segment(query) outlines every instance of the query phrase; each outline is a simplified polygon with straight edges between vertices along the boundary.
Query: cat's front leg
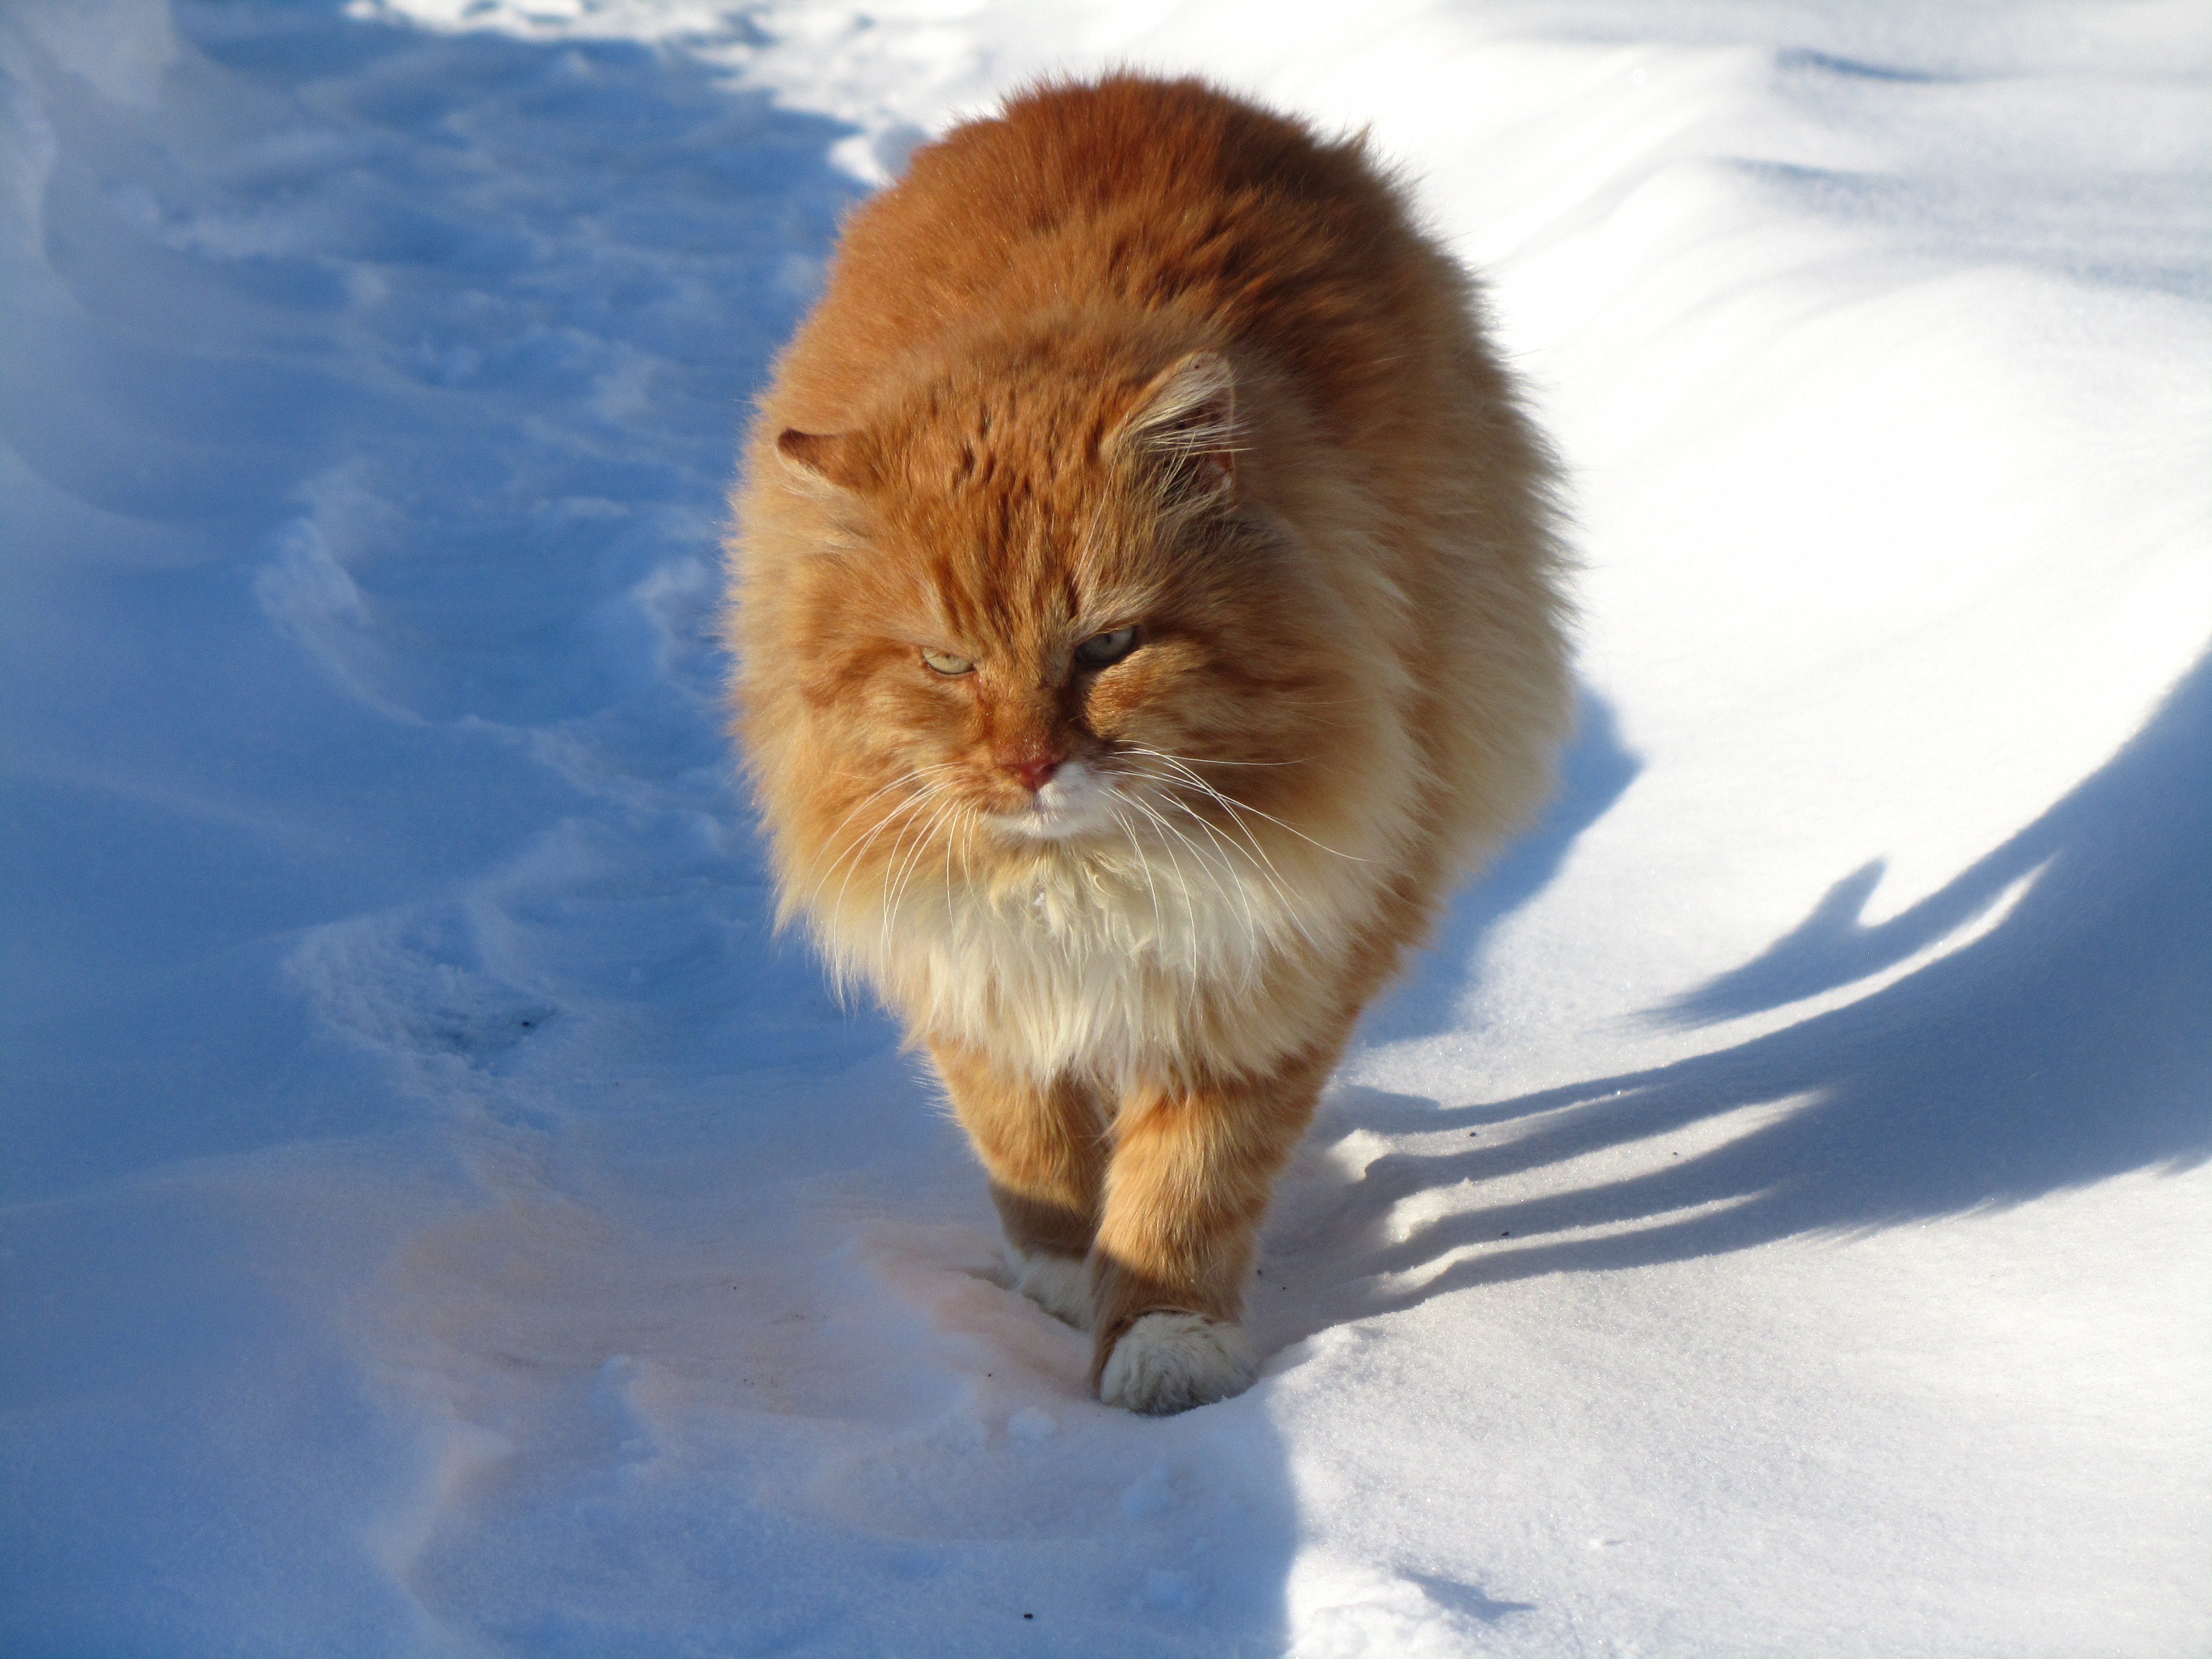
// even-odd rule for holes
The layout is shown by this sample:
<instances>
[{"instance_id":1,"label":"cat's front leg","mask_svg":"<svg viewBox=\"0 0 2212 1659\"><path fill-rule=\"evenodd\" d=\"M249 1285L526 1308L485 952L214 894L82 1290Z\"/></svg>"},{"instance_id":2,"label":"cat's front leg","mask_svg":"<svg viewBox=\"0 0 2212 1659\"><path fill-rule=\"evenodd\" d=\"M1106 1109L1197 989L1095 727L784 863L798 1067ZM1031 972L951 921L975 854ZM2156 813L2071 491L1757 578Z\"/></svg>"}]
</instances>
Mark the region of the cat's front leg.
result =
<instances>
[{"instance_id":1,"label":"cat's front leg","mask_svg":"<svg viewBox=\"0 0 2212 1659\"><path fill-rule=\"evenodd\" d=\"M997 1066L972 1048L950 1041L932 1041L929 1051L986 1171L1005 1235L1017 1290L1079 1330L1090 1327L1091 1301L1085 1261L1097 1229L1107 1164L1105 1130L1098 1100L1088 1088L1065 1078L1044 1087Z\"/></svg>"},{"instance_id":2,"label":"cat's front leg","mask_svg":"<svg viewBox=\"0 0 2212 1659\"><path fill-rule=\"evenodd\" d=\"M1093 1384L1104 1403L1154 1415L1179 1412L1241 1392L1256 1374L1257 1360L1241 1322L1243 1294L1273 1183L1306 1127L1334 1052L1303 1055L1272 1075L1196 1087L1139 1091L1124 1102L1117 1120L1105 1202L1091 1261Z\"/></svg>"}]
</instances>

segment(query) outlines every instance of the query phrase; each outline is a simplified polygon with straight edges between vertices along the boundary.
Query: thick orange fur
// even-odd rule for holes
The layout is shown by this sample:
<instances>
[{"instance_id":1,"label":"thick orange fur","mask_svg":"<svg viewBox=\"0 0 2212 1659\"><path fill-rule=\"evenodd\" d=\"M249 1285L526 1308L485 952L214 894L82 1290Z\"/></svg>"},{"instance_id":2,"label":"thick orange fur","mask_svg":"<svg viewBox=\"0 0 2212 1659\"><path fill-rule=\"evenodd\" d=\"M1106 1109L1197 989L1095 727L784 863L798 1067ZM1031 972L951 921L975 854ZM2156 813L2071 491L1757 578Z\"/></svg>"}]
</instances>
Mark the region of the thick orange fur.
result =
<instances>
[{"instance_id":1,"label":"thick orange fur","mask_svg":"<svg viewBox=\"0 0 2212 1659\"><path fill-rule=\"evenodd\" d=\"M870 981L927 1047L988 1171L1027 1288L1095 1332L1094 1385L1138 1409L1175 1409L1242 1385L1241 1362L1183 1361L1173 1344L1234 1343L1257 1223L1352 1023L1456 879L1540 803L1569 704L1547 458L1477 331L1472 286L1362 152L1196 83L1123 76L1037 89L916 153L907 178L853 216L821 301L786 352L754 426L732 541L736 720L777 863L784 916L805 916L837 974Z\"/></svg>"}]
</instances>

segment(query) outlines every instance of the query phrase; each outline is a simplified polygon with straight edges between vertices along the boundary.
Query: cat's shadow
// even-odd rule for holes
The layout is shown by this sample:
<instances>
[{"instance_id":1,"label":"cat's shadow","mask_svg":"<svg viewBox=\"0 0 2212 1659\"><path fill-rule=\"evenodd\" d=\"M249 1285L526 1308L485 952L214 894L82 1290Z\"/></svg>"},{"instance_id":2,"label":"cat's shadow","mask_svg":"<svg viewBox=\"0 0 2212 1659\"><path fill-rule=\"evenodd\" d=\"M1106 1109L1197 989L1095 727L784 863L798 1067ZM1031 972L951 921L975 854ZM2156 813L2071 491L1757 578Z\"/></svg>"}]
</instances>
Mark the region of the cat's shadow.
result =
<instances>
[{"instance_id":1,"label":"cat's shadow","mask_svg":"<svg viewBox=\"0 0 2212 1659\"><path fill-rule=\"evenodd\" d=\"M2127 746L2030 824L1929 896L1877 926L1857 921L1880 866L1846 873L1806 920L1755 958L1647 1018L1693 1027L1771 1009L1881 974L1956 935L1965 941L1856 999L1729 1046L1665 1065L1468 1107L1341 1085L1325 1100L1310 1156L1286 1182L1254 1311L1273 1344L1473 1286L1553 1273L1626 1267L1693 1258L1807 1233L1843 1234L2028 1200L2136 1170L2194 1168L2212 1149L2212 657L2185 678ZM1509 1198L1507 1179L1601 1152L1606 1178ZM1340 1153L1361 1131L1423 1139L1358 1165ZM1469 1200L1415 1206L1436 1218L1406 1227L1394 1220L1410 1200L1468 1182ZM1270 1308L1268 1271L1285 1294Z\"/></svg>"}]
</instances>

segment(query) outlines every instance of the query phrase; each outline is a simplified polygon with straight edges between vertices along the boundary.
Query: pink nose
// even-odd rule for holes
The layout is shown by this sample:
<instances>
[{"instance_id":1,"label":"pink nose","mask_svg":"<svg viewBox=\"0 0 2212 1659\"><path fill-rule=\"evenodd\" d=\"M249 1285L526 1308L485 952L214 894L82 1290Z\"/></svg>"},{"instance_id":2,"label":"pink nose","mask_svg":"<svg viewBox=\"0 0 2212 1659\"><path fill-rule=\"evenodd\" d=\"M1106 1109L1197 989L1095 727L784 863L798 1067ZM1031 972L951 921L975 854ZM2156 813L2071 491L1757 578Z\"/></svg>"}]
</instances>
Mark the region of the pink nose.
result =
<instances>
[{"instance_id":1,"label":"pink nose","mask_svg":"<svg viewBox=\"0 0 2212 1659\"><path fill-rule=\"evenodd\" d=\"M1032 757L1020 760L1010 760L1003 763L1032 792L1041 790L1055 774L1062 763L1062 758Z\"/></svg>"}]
</instances>

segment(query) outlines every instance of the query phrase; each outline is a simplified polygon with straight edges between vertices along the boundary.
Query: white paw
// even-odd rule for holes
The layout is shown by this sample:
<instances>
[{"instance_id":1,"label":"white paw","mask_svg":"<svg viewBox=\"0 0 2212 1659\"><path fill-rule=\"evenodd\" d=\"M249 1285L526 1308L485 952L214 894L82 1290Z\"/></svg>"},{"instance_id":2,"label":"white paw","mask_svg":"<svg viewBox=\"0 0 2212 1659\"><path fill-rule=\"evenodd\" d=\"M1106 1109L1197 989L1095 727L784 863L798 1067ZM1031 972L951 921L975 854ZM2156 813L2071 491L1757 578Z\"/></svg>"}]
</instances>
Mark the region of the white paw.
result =
<instances>
[{"instance_id":1,"label":"white paw","mask_svg":"<svg viewBox=\"0 0 2212 1659\"><path fill-rule=\"evenodd\" d=\"M1091 1296L1088 1269L1082 1259L1057 1255L1030 1254L1009 1248L1006 1255L1013 1273L1013 1287L1058 1318L1079 1329L1087 1329L1091 1322Z\"/></svg>"},{"instance_id":2,"label":"white paw","mask_svg":"<svg viewBox=\"0 0 2212 1659\"><path fill-rule=\"evenodd\" d=\"M1257 1362L1243 1327L1185 1312L1158 1311L1142 1315L1116 1342L1100 1377L1100 1399L1105 1403L1146 1414L1162 1415L1176 1413L1233 1395L1248 1388L1256 1374Z\"/></svg>"}]
</instances>

